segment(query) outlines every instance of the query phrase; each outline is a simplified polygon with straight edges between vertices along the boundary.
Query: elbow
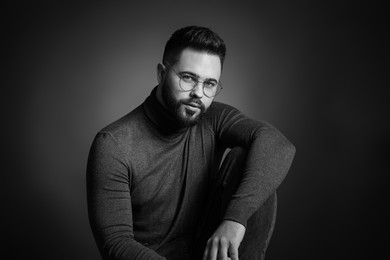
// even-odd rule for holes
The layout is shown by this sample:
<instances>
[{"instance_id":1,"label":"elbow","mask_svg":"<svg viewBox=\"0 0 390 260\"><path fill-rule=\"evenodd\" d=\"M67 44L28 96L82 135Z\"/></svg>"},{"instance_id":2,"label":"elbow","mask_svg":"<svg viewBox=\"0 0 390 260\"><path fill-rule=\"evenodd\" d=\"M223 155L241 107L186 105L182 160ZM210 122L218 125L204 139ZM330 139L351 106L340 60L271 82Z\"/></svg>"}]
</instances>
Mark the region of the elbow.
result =
<instances>
[{"instance_id":1,"label":"elbow","mask_svg":"<svg viewBox=\"0 0 390 260\"><path fill-rule=\"evenodd\" d=\"M296 152L296 148L290 141L286 139L286 144L283 146L285 146L284 149L286 153L291 160L292 161L294 157Z\"/></svg>"},{"instance_id":2,"label":"elbow","mask_svg":"<svg viewBox=\"0 0 390 260\"><path fill-rule=\"evenodd\" d=\"M295 145L291 142L284 136L280 133L279 132L280 137L279 138L279 142L278 148L279 146L278 152L279 156L278 156L283 163L281 164L285 166L284 167L286 172L287 173L292 163L295 156L296 150L296 149Z\"/></svg>"},{"instance_id":3,"label":"elbow","mask_svg":"<svg viewBox=\"0 0 390 260\"><path fill-rule=\"evenodd\" d=\"M264 131L262 131L262 141L265 145L265 151L266 150L265 154L269 154L272 159L273 163L272 164L277 168L281 167L287 172L291 165L294 158L296 152L296 148L294 144L287 139L280 131L275 128L271 126Z\"/></svg>"}]
</instances>

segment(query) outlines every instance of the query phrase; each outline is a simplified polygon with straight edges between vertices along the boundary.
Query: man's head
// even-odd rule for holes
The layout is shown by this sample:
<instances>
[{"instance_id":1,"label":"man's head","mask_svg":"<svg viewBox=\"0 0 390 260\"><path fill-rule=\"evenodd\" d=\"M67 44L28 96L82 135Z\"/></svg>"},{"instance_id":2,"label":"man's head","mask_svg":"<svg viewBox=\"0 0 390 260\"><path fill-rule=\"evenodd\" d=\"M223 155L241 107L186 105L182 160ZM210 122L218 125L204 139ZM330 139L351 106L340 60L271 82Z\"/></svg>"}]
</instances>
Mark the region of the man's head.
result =
<instances>
[{"instance_id":1,"label":"man's head","mask_svg":"<svg viewBox=\"0 0 390 260\"><path fill-rule=\"evenodd\" d=\"M219 56L222 68L226 53L226 47L223 40L214 32L208 28L195 26L189 26L180 29L174 32L171 37L167 42L165 46L163 57L163 64L170 63L168 64L174 65L177 61L178 57L183 49L190 48L196 50L201 51Z\"/></svg>"},{"instance_id":2,"label":"man's head","mask_svg":"<svg viewBox=\"0 0 390 260\"><path fill-rule=\"evenodd\" d=\"M209 29L202 27L191 26L180 29L173 34L166 44L163 57L163 63L158 65L158 77L159 85L157 91L157 99L178 119L178 123L187 126L196 124L203 114L211 104L215 96L217 91L221 89L220 80L226 49L224 42L220 37Z\"/></svg>"}]
</instances>

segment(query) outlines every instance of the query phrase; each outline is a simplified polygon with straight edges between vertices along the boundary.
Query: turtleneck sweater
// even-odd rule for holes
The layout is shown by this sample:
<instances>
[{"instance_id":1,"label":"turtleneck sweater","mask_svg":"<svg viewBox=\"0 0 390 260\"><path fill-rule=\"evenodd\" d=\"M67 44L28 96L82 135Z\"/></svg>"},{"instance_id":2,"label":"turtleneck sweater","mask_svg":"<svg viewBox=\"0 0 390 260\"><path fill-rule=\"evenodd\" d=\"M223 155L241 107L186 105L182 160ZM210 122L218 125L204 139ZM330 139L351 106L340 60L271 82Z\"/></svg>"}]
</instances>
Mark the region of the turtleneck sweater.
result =
<instances>
[{"instance_id":1,"label":"turtleneck sweater","mask_svg":"<svg viewBox=\"0 0 390 260\"><path fill-rule=\"evenodd\" d=\"M98 247L103 259L173 259L172 252L180 259L186 259L195 235L198 222L204 210L207 194L216 178L221 159L226 149L238 146L248 149L247 158L238 188L231 200L224 215L224 220L232 220L245 225L248 219L276 189L285 177L294 157L295 148L276 128L265 122L250 119L234 107L214 101L199 122L191 127L184 127L178 124L176 119L156 99L156 87L142 104L123 117L99 131L92 144L89 155L87 169L87 195L90 224Z\"/></svg>"}]
</instances>

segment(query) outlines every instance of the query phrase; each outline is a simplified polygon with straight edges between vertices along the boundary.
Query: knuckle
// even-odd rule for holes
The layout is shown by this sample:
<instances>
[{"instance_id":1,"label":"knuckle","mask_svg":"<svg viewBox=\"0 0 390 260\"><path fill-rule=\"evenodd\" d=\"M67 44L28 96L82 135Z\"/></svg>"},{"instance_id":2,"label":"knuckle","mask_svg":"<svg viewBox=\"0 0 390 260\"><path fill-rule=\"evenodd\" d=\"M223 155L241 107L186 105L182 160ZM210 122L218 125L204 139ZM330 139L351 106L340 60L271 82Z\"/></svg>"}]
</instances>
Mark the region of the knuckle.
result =
<instances>
[{"instance_id":1,"label":"knuckle","mask_svg":"<svg viewBox=\"0 0 390 260\"><path fill-rule=\"evenodd\" d=\"M221 237L220 240L220 244L227 244L228 241L226 237Z\"/></svg>"}]
</instances>

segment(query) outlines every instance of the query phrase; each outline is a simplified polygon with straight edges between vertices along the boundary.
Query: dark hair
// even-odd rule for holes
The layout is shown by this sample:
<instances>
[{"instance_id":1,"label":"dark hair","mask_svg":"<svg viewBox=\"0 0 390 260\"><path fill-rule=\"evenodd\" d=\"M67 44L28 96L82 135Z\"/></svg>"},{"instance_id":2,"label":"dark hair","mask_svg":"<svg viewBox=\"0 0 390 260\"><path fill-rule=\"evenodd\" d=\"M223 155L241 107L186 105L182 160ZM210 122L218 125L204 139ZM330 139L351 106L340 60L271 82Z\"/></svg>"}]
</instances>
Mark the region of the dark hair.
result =
<instances>
[{"instance_id":1,"label":"dark hair","mask_svg":"<svg viewBox=\"0 0 390 260\"><path fill-rule=\"evenodd\" d=\"M214 32L208 28L196 26L189 26L176 30L167 42L165 46L163 57L163 61L164 65L167 62L172 65L176 62L177 56L182 50L186 48L190 48L201 51L204 51L208 53L218 55L220 59L222 67L225 58L226 52L226 47L223 40Z\"/></svg>"}]
</instances>

